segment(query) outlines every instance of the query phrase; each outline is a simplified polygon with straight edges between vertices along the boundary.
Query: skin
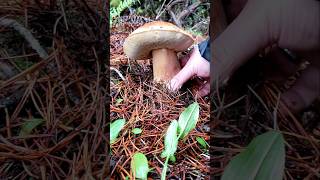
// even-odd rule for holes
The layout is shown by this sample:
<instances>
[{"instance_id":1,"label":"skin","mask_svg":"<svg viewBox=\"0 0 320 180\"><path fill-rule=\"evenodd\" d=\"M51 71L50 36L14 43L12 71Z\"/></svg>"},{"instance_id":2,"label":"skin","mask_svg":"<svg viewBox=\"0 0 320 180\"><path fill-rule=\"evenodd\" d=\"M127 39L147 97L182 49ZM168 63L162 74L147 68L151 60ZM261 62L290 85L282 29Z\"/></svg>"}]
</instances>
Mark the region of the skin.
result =
<instances>
[{"instance_id":1,"label":"skin","mask_svg":"<svg viewBox=\"0 0 320 180\"><path fill-rule=\"evenodd\" d=\"M297 65L291 62L288 57L283 54L280 49L288 49L301 57L311 62L311 66L304 71L301 76L291 88L281 96L282 101L286 103L293 112L297 112L311 104L320 94L320 26L320 2L315 0L266 0L232 1L224 7L227 9L226 17L230 23L226 29L213 41L213 58L211 62L211 73L205 74L207 78L211 74L211 84L219 83L221 87L226 84L228 80L237 69L260 51L268 47L272 47L269 54L270 64L275 64L278 68L270 68L271 71L277 70L278 74L273 77L280 83L296 70ZM208 65L203 62L195 49L192 53L188 61L181 71L171 80L170 87L174 90L180 89L181 85L193 76L198 76L202 75L203 67ZM210 91L210 86L199 90L199 95L207 95ZM200 66L201 68L193 67ZM187 66L189 60L190 64Z\"/></svg>"}]
</instances>

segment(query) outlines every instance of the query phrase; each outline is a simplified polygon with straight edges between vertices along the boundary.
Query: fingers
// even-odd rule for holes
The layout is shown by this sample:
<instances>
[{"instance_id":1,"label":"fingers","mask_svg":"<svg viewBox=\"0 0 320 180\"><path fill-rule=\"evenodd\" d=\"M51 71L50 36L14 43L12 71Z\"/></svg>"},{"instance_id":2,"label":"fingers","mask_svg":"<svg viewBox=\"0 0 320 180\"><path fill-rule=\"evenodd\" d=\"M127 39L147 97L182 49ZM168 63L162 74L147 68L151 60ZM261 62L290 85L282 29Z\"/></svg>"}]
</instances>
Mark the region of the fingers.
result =
<instances>
[{"instance_id":1,"label":"fingers","mask_svg":"<svg viewBox=\"0 0 320 180\"><path fill-rule=\"evenodd\" d=\"M213 42L213 58L211 63L212 67L211 71L214 78L213 81L218 81L219 84L225 84L229 78L234 72L250 58L256 54L260 49L268 45L267 33L266 20L265 16L266 12L263 5L259 5L258 0L254 0L247 3L245 7L238 16Z\"/></svg>"},{"instance_id":2,"label":"fingers","mask_svg":"<svg viewBox=\"0 0 320 180\"><path fill-rule=\"evenodd\" d=\"M250 0L245 6L239 15L213 42L213 54L212 69L214 77L221 77L218 81L223 81L233 74L237 69L260 50L272 44L276 44L282 48L287 48L293 51L304 51L310 49L315 50L319 50L320 44L320 32L319 34L320 25L319 21L320 13L319 8L320 2L316 1L282 0Z\"/></svg>"},{"instance_id":3,"label":"fingers","mask_svg":"<svg viewBox=\"0 0 320 180\"><path fill-rule=\"evenodd\" d=\"M177 75L175 75L169 83L168 88L174 91L178 90L186 81L190 79L195 75L206 78L209 77L210 67L210 66L209 62L204 59L201 55L197 46L195 46L191 54L189 59L188 58L181 60L186 63L186 64Z\"/></svg>"},{"instance_id":4,"label":"fingers","mask_svg":"<svg viewBox=\"0 0 320 180\"><path fill-rule=\"evenodd\" d=\"M197 94L202 97L208 95L210 92L210 84L208 81L198 92Z\"/></svg>"},{"instance_id":5,"label":"fingers","mask_svg":"<svg viewBox=\"0 0 320 180\"><path fill-rule=\"evenodd\" d=\"M297 113L309 106L320 94L320 69L313 66L311 66L303 72L301 76L297 81L293 87L283 94L282 94L281 98L283 101L293 113Z\"/></svg>"},{"instance_id":6,"label":"fingers","mask_svg":"<svg viewBox=\"0 0 320 180\"><path fill-rule=\"evenodd\" d=\"M181 88L182 85L188 80L195 75L196 75L194 68L191 64L187 64L187 65L183 67L179 73L173 77L173 79L169 82L169 86L168 88L174 91L175 91Z\"/></svg>"},{"instance_id":7,"label":"fingers","mask_svg":"<svg viewBox=\"0 0 320 180\"><path fill-rule=\"evenodd\" d=\"M180 59L180 63L181 67L184 67L188 61L190 57L190 54L187 55Z\"/></svg>"},{"instance_id":8,"label":"fingers","mask_svg":"<svg viewBox=\"0 0 320 180\"><path fill-rule=\"evenodd\" d=\"M263 66L263 73L267 80L273 81L274 82L279 85L281 85L286 81L288 77L294 74L298 68L298 65L293 62L291 58L287 55L286 55L284 51L277 47L273 48L272 48L268 55L264 58L266 58L265 64Z\"/></svg>"}]
</instances>

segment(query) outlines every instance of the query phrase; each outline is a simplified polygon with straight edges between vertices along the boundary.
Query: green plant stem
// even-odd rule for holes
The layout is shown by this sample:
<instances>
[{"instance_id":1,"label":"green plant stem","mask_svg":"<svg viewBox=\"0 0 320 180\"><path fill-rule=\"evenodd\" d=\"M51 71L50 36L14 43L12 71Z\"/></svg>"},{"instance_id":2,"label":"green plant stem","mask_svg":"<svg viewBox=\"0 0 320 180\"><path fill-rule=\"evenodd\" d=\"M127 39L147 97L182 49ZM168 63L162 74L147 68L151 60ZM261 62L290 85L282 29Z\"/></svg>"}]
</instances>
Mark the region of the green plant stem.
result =
<instances>
[{"instance_id":1,"label":"green plant stem","mask_svg":"<svg viewBox=\"0 0 320 180\"><path fill-rule=\"evenodd\" d=\"M166 173L168 164L169 156L167 156L166 159L162 172L161 176L161 180L165 180L166 178Z\"/></svg>"}]
</instances>

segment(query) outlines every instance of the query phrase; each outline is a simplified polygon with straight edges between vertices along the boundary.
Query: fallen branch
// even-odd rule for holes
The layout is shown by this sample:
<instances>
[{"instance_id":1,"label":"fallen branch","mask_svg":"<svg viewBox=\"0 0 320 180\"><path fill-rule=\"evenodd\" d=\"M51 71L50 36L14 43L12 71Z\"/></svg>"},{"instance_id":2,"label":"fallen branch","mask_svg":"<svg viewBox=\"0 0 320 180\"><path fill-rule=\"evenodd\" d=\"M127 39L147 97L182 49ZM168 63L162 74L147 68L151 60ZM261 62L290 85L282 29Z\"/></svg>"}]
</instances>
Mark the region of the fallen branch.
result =
<instances>
[{"instance_id":1,"label":"fallen branch","mask_svg":"<svg viewBox=\"0 0 320 180\"><path fill-rule=\"evenodd\" d=\"M189 6L185 7L187 8L185 9L177 15L174 12L173 14L172 8L174 5L182 2L186 2L183 0L176 0L169 4L166 9L168 9L167 10L171 16L173 20L177 26L182 27L182 23L181 23L184 18L189 15L196 10L196 9L200 4L201 6L202 1L200 1L200 0L194 3Z\"/></svg>"}]
</instances>

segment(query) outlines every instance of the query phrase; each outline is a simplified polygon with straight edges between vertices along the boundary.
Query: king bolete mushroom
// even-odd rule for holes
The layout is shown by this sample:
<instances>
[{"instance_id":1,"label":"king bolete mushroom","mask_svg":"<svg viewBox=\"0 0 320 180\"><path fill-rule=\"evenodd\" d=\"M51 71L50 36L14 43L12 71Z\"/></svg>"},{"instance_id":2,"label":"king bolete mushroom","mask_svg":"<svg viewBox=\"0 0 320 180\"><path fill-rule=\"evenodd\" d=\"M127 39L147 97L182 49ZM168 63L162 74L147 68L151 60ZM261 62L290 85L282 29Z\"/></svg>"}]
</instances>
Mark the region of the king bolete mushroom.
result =
<instances>
[{"instance_id":1,"label":"king bolete mushroom","mask_svg":"<svg viewBox=\"0 0 320 180\"><path fill-rule=\"evenodd\" d=\"M194 41L193 36L179 28L171 23L159 21L155 21L153 22L147 23L137 29L130 34L126 39L123 46L124 51L127 56L131 59L143 59L152 58L153 65L153 69L154 81L159 82L167 82L173 78L181 69L180 64L177 57L177 52L184 51L192 45Z\"/></svg>"}]
</instances>

